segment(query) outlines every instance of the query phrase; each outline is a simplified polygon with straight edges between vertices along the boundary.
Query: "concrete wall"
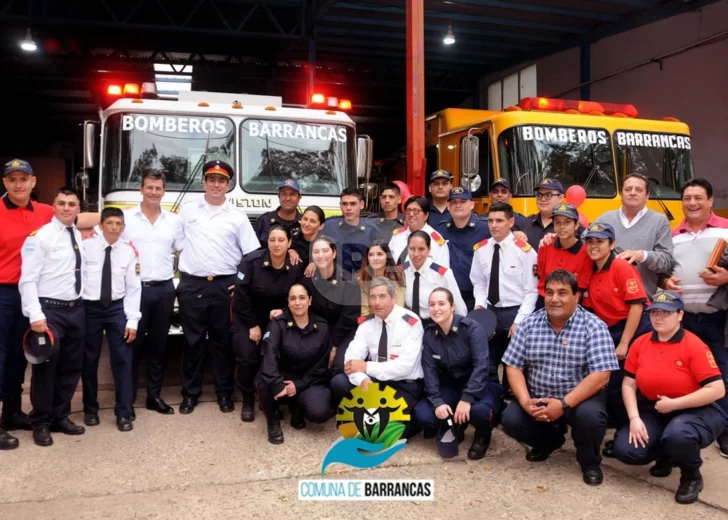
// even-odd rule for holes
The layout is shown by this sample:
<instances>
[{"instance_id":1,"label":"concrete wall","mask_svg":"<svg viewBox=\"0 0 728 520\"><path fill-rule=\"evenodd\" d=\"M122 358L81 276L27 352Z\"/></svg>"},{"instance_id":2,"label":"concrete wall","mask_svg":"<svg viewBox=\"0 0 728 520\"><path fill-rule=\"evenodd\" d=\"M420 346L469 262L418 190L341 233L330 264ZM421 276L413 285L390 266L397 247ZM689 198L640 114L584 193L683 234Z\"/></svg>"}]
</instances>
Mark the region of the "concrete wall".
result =
<instances>
[{"instance_id":1,"label":"concrete wall","mask_svg":"<svg viewBox=\"0 0 728 520\"><path fill-rule=\"evenodd\" d=\"M591 100L634 104L642 117L660 119L667 116L675 117L687 123L691 128L696 175L706 177L713 183L716 193L716 207L728 207L728 153L725 148L728 141L728 38L664 59L661 64L653 63L591 84ZM728 0L723 0L697 11L670 18L598 41L591 46L591 80L597 79L659 56L681 49L728 30ZM563 97L577 99L579 95L579 49L575 48L485 77L481 81L481 106L487 106L487 89L489 84L535 62L538 69L538 92L542 97L567 92Z\"/></svg>"}]
</instances>

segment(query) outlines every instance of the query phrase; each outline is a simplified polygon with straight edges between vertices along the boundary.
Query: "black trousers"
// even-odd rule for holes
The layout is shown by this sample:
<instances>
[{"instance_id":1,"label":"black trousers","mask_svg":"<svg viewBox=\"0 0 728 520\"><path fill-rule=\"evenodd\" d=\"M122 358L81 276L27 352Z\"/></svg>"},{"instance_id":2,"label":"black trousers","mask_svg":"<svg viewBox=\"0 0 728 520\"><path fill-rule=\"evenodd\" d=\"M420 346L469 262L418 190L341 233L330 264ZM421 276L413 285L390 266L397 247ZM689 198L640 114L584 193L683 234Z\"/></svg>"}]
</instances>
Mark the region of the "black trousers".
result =
<instances>
[{"instance_id":1,"label":"black trousers","mask_svg":"<svg viewBox=\"0 0 728 520\"><path fill-rule=\"evenodd\" d=\"M133 402L136 401L139 382L139 366L143 355L146 360L147 370L146 379L147 397L159 398L162 389L167 353L169 330L173 316L176 291L172 279L158 285L142 286L141 307L142 317L138 324L137 335L134 345L132 373L133 389Z\"/></svg>"},{"instance_id":2,"label":"black trousers","mask_svg":"<svg viewBox=\"0 0 728 520\"><path fill-rule=\"evenodd\" d=\"M192 276L182 273L177 293L180 309L180 319L184 334L182 370L182 396L198 399L202 392L204 371L205 349L209 350L215 389L217 397L231 397L234 389L234 358L231 347L230 335L231 321L231 297L228 287L235 285L237 279L235 275L216 277L211 280Z\"/></svg>"},{"instance_id":3,"label":"black trousers","mask_svg":"<svg viewBox=\"0 0 728 520\"><path fill-rule=\"evenodd\" d=\"M489 307L494 313L497 319L495 332L489 343L490 364L494 366L496 371L501 363L502 358L510 343L510 339L508 336L510 328L513 324L520 307L515 306L511 307ZM509 387L505 367L503 371L502 384L504 392L509 391Z\"/></svg>"},{"instance_id":4,"label":"black trousers","mask_svg":"<svg viewBox=\"0 0 728 520\"><path fill-rule=\"evenodd\" d=\"M23 353L22 338L29 326L28 319L23 315L20 296L17 285L11 284L0 284L0 401L3 401L3 411L10 413L21 410L21 401L22 389L27 362Z\"/></svg>"},{"instance_id":5,"label":"black trousers","mask_svg":"<svg viewBox=\"0 0 728 520\"><path fill-rule=\"evenodd\" d=\"M278 400L274 399L275 395L269 385L261 384L258 388L260 404L267 418L271 418L280 404L288 404L292 412L294 408L301 408L306 420L316 423L323 423L329 420L334 414L334 410L331 403L331 390L323 384L310 386L301 392L297 392L293 398L282 398Z\"/></svg>"},{"instance_id":6,"label":"black trousers","mask_svg":"<svg viewBox=\"0 0 728 520\"><path fill-rule=\"evenodd\" d=\"M56 307L46 304L41 299L41 304L47 322L55 327L59 336L59 349L46 362L32 366L31 393L32 410L28 421L34 426L47 426L67 418L71 411L71 401L82 373L85 330L85 311L80 299L75 302L73 307Z\"/></svg>"},{"instance_id":7,"label":"black trousers","mask_svg":"<svg viewBox=\"0 0 728 520\"><path fill-rule=\"evenodd\" d=\"M121 418L130 418L132 403L132 374L133 346L124 340L124 334L126 326L126 318L123 306L123 299L112 302L109 307L104 307L99 301L85 301L86 317L86 334L83 365L83 395L84 413L91 414L97 414L99 410L98 395L98 370L104 332L106 334L115 389L115 416Z\"/></svg>"},{"instance_id":8,"label":"black trousers","mask_svg":"<svg viewBox=\"0 0 728 520\"><path fill-rule=\"evenodd\" d=\"M564 425L571 426L577 459L583 471L598 467L601 463L600 449L607 427L606 400L606 391L600 391L595 395L573 408L567 415L561 417L557 422L544 422L538 421L521 408L517 401L511 402L504 411L502 421L502 427L506 434L534 448L541 449L551 449L563 443L564 439Z\"/></svg>"}]
</instances>

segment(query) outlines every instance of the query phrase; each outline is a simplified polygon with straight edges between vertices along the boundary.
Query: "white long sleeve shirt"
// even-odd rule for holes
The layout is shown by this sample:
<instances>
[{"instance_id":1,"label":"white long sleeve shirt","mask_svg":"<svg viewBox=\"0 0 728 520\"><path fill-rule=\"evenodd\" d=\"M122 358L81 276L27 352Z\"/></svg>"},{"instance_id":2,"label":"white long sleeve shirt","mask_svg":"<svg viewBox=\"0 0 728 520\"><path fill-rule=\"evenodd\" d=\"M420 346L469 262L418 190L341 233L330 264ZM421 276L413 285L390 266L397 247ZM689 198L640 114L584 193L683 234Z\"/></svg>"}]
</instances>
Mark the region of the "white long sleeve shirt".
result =
<instances>
[{"instance_id":1,"label":"white long sleeve shirt","mask_svg":"<svg viewBox=\"0 0 728 520\"><path fill-rule=\"evenodd\" d=\"M373 377L380 381L396 381L420 379L424 377L421 365L421 360L423 329L421 321L404 308L395 305L387 318L383 320L375 316L371 316L358 326L354 339L350 343L345 354L345 362L351 360L366 360L368 355L373 361L368 361L366 373L359 372L349 375L350 382L358 387L367 377ZM383 326L386 322L387 338L387 362L378 362L379 342Z\"/></svg>"},{"instance_id":2,"label":"white long sleeve shirt","mask_svg":"<svg viewBox=\"0 0 728 520\"><path fill-rule=\"evenodd\" d=\"M126 328L136 330L141 316L140 308L141 294L141 281L139 273L139 257L135 248L128 242L119 238L111 247L111 267L112 301L123 299L123 306L127 321ZM86 257L85 266L83 270L83 299L90 301L99 301L101 296L101 288L106 249L109 245L103 235L94 235L84 240L84 249Z\"/></svg>"},{"instance_id":3,"label":"white long sleeve shirt","mask_svg":"<svg viewBox=\"0 0 728 520\"><path fill-rule=\"evenodd\" d=\"M452 292L456 308L456 313L462 316L467 316L467 307L463 299L452 270L434 262L429 257L418 270L408 261L403 265L406 284L405 302L408 308L413 310L418 313L421 318L426 319L430 318L429 309L429 296L436 288L444 288L448 289ZM415 279L415 272L420 272L419 297L419 307L418 311L412 308Z\"/></svg>"},{"instance_id":4,"label":"white long sleeve shirt","mask_svg":"<svg viewBox=\"0 0 728 520\"><path fill-rule=\"evenodd\" d=\"M76 255L68 228L54 216L52 221L31 234L25 241L21 253L22 264L19 288L23 315L29 318L30 323L46 319L41 307L39 298L47 298L65 301L74 301L82 295L75 290L76 280ZM84 262L84 252L81 235L75 226L71 226L82 260L82 270Z\"/></svg>"},{"instance_id":5,"label":"white long sleeve shirt","mask_svg":"<svg viewBox=\"0 0 728 520\"><path fill-rule=\"evenodd\" d=\"M131 242L139 253L140 275L142 282L171 280L174 276L174 253L183 250L184 232L180 216L163 209L153 224L143 213L140 205L135 207L124 210L125 229L121 238Z\"/></svg>"}]
</instances>

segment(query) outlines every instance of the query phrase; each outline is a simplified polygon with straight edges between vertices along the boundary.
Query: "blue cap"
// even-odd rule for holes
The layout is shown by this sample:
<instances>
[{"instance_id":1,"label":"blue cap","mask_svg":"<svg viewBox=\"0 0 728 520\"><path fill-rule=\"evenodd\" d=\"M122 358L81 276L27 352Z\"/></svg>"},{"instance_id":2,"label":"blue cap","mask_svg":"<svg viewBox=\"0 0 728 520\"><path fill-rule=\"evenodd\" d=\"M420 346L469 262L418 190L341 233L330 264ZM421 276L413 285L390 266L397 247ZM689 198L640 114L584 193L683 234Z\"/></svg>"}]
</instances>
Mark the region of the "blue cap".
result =
<instances>
[{"instance_id":1,"label":"blue cap","mask_svg":"<svg viewBox=\"0 0 728 520\"><path fill-rule=\"evenodd\" d=\"M681 295L674 291L658 289L654 297L653 301L648 310L652 310L659 309L667 311L682 311L684 308L684 303Z\"/></svg>"},{"instance_id":2,"label":"blue cap","mask_svg":"<svg viewBox=\"0 0 728 520\"><path fill-rule=\"evenodd\" d=\"M34 172L29 162L24 160L18 159L14 159L4 164L4 176L6 176L13 172L18 171L22 172L27 174L34 175Z\"/></svg>"},{"instance_id":3,"label":"blue cap","mask_svg":"<svg viewBox=\"0 0 728 520\"><path fill-rule=\"evenodd\" d=\"M452 181L453 177L451 173L445 170L439 169L432 173L430 179L430 183L436 180L441 179L445 179L451 181Z\"/></svg>"},{"instance_id":4,"label":"blue cap","mask_svg":"<svg viewBox=\"0 0 728 520\"><path fill-rule=\"evenodd\" d=\"M472 200L472 195L469 189L462 187L455 187L450 191L449 200L459 199L466 200Z\"/></svg>"},{"instance_id":5,"label":"blue cap","mask_svg":"<svg viewBox=\"0 0 728 520\"><path fill-rule=\"evenodd\" d=\"M279 184L278 189L279 191L284 188L289 188L295 190L300 196L301 192L300 187L296 180L290 179L285 179Z\"/></svg>"},{"instance_id":6,"label":"blue cap","mask_svg":"<svg viewBox=\"0 0 728 520\"><path fill-rule=\"evenodd\" d=\"M588 227L584 236L585 239L590 238L610 239L615 240L615 234L614 229L611 225L604 223L594 223Z\"/></svg>"},{"instance_id":7,"label":"blue cap","mask_svg":"<svg viewBox=\"0 0 728 520\"><path fill-rule=\"evenodd\" d=\"M537 185L535 191L539 189L545 189L554 190L562 194L565 193L562 184L557 180L552 179L548 178L544 178L541 183Z\"/></svg>"},{"instance_id":8,"label":"blue cap","mask_svg":"<svg viewBox=\"0 0 728 520\"><path fill-rule=\"evenodd\" d=\"M505 188L510 191L512 191L509 181L506 179L502 178L497 180L492 183L489 189L489 191L493 191L495 187L499 186L503 186Z\"/></svg>"},{"instance_id":9,"label":"blue cap","mask_svg":"<svg viewBox=\"0 0 728 520\"><path fill-rule=\"evenodd\" d=\"M562 203L556 206L555 206L552 212L552 218L558 215L567 217L574 220L579 221L579 216L577 208L573 205L569 203Z\"/></svg>"}]
</instances>

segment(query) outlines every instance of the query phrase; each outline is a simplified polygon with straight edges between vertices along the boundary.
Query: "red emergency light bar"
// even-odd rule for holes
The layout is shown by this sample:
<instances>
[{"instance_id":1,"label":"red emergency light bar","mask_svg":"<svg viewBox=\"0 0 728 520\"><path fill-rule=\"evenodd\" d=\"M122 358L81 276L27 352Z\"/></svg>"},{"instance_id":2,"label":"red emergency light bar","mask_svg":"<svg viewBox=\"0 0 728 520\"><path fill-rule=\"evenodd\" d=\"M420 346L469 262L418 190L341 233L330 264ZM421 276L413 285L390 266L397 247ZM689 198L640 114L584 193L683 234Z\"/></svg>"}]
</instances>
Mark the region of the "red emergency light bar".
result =
<instances>
[{"instance_id":1,"label":"red emergency light bar","mask_svg":"<svg viewBox=\"0 0 728 520\"><path fill-rule=\"evenodd\" d=\"M557 99L538 97L523 98L518 105L522 110L537 110L598 115L607 115L636 118L639 115L637 110L632 104L624 104L604 103L591 101L569 100Z\"/></svg>"},{"instance_id":2,"label":"red emergency light bar","mask_svg":"<svg viewBox=\"0 0 728 520\"><path fill-rule=\"evenodd\" d=\"M312 95L311 102L311 108L319 108L338 109L342 111L346 111L351 110L352 104L350 100L346 99L341 99L334 97L328 97L321 93L316 93Z\"/></svg>"}]
</instances>

